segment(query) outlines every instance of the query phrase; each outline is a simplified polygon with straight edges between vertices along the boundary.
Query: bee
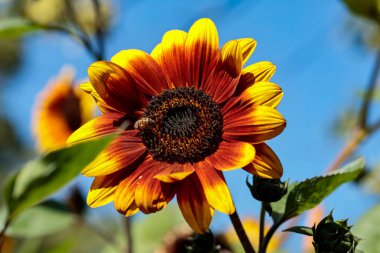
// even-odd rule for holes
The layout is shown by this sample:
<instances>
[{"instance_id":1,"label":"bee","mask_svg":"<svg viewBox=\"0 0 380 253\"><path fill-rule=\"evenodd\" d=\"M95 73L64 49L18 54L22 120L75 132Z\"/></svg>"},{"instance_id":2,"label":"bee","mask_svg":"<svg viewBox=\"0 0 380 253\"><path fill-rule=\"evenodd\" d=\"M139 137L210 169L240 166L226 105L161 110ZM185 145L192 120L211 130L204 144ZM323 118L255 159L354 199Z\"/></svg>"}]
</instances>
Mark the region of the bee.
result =
<instances>
[{"instance_id":1,"label":"bee","mask_svg":"<svg viewBox=\"0 0 380 253\"><path fill-rule=\"evenodd\" d=\"M143 117L136 121L134 125L134 128L139 130L152 129L156 124L154 120L150 118L146 117Z\"/></svg>"}]
</instances>

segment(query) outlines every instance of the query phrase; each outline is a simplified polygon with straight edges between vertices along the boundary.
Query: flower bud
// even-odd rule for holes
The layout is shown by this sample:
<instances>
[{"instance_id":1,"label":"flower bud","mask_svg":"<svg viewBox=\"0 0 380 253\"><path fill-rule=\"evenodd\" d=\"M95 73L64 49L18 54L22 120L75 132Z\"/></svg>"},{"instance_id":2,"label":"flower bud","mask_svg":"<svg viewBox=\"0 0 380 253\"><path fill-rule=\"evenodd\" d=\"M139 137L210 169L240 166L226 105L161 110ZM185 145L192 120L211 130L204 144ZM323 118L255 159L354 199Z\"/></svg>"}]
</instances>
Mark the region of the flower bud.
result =
<instances>
[{"instance_id":1,"label":"flower bud","mask_svg":"<svg viewBox=\"0 0 380 253\"><path fill-rule=\"evenodd\" d=\"M287 190L287 180L286 182L282 182L278 179L270 179L262 178L254 175L253 179L253 183L252 185L248 183L248 178L247 180L247 184L250 190L253 197L258 200L264 202L275 202L279 200L286 194Z\"/></svg>"},{"instance_id":2,"label":"flower bud","mask_svg":"<svg viewBox=\"0 0 380 253\"><path fill-rule=\"evenodd\" d=\"M350 252L354 253L357 245L360 240L352 234L350 230L352 227L347 225L347 220L340 220L334 221L333 217L331 212L328 216L323 219L317 226L313 225L313 243L316 253L345 253Z\"/></svg>"}]
</instances>

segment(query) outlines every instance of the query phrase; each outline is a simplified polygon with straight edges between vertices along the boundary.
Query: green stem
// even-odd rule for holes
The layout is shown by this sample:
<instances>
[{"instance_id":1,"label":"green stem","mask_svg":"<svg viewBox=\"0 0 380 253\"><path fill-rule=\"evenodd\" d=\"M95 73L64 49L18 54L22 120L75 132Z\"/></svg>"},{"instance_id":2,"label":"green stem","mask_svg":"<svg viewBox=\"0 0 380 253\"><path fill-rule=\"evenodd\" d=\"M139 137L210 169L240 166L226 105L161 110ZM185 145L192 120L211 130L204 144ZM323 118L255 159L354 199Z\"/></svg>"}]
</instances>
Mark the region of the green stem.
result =
<instances>
[{"instance_id":1,"label":"green stem","mask_svg":"<svg viewBox=\"0 0 380 253\"><path fill-rule=\"evenodd\" d=\"M261 253L266 253L267 248L272 237L276 231L280 226L283 222L281 219L279 222L273 224L271 228L269 230L264 239L263 246L262 244L262 249Z\"/></svg>"},{"instance_id":2,"label":"green stem","mask_svg":"<svg viewBox=\"0 0 380 253\"><path fill-rule=\"evenodd\" d=\"M263 252L262 251L264 237L265 221L265 209L264 207L265 203L263 202L261 202L260 220L259 237L259 253Z\"/></svg>"},{"instance_id":3,"label":"green stem","mask_svg":"<svg viewBox=\"0 0 380 253\"><path fill-rule=\"evenodd\" d=\"M231 221L237 234L242 245L246 253L256 253L247 236L240 219L236 211L233 214L229 215Z\"/></svg>"}]
</instances>

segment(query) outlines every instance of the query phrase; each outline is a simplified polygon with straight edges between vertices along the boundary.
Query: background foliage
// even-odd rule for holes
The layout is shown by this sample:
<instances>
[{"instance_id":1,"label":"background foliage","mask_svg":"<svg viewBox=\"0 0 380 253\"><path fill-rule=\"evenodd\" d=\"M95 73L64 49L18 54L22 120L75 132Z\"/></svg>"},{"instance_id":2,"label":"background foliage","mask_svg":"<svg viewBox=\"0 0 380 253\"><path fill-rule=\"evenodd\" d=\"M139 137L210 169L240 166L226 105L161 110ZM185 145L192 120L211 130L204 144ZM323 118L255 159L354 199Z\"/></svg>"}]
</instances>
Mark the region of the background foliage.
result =
<instances>
[{"instance_id":1,"label":"background foliage","mask_svg":"<svg viewBox=\"0 0 380 253\"><path fill-rule=\"evenodd\" d=\"M166 4L158 4L153 1L101 1L97 13L91 6L91 1L39 0L2 0L0 4L0 171L0 180L5 198L1 200L1 223L5 224L8 213L14 219L8 230L4 247L10 252L119 252L126 249L126 231L121 217L110 209L88 210L83 200L90 181L76 179L60 191L56 192L74 178L85 164L101 150L109 139L62 150L38 158L30 132L30 111L36 94L63 64L70 63L76 67L79 78L86 78L86 67L99 57L108 58L121 49L136 48L150 51L166 30L178 28L186 30L197 17L209 16L217 23L222 41L241 36L254 37L259 44L254 60L266 58L278 66L277 82L285 89L285 102L280 109L289 122L286 133L272 144L284 164L286 178L290 177L294 183L281 201L272 205L274 221L279 225L293 216L313 207L339 185L357 177L363 164L358 160L336 174L312 178L323 173L345 142L353 139L360 117L361 104L365 98L374 59L380 45L379 20L379 0L355 1L348 0L325 3L296 1L291 4L269 1L254 3L250 1L199 1L189 3L170 1ZM378 142L379 134L375 132L360 141L346 160L362 155L366 157L366 170L357 179L356 184L343 187L322 203L326 210L334 209L334 216L352 219L354 235L365 239L358 245L361 250L371 253L380 251L379 237L378 199L380 175ZM134 219L135 252L152 252L163 247L165 235L184 226L183 218L178 214L178 208L173 205L162 212L146 217L141 215ZM258 216L260 206L252 201L247 188L242 189L246 174L242 172L231 172L227 177L235 201L243 216ZM368 125L375 124L379 117L379 88L375 79ZM216 235L225 233L229 226L225 217L217 216L211 225ZM299 252L298 235L284 241L281 251ZM98 38L97 21L104 37ZM6 176L11 176L5 185ZM237 245L234 251L241 251Z\"/></svg>"}]
</instances>

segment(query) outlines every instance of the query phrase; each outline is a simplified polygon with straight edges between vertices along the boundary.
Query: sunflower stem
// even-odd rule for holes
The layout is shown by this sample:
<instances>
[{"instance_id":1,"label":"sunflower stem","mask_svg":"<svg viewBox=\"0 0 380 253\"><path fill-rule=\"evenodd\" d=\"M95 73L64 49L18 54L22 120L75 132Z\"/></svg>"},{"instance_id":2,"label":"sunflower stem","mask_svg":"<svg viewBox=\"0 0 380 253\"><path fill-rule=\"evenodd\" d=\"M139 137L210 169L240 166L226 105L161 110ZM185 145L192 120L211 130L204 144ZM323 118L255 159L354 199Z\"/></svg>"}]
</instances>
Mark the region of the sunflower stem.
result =
<instances>
[{"instance_id":1,"label":"sunflower stem","mask_svg":"<svg viewBox=\"0 0 380 253\"><path fill-rule=\"evenodd\" d=\"M255 249L254 249L249 240L243 226L239 217L236 211L233 214L229 215L231 221L235 230L244 249L246 253L256 253Z\"/></svg>"},{"instance_id":2,"label":"sunflower stem","mask_svg":"<svg viewBox=\"0 0 380 253\"><path fill-rule=\"evenodd\" d=\"M270 228L263 241L263 244L261 248L259 249L261 250L260 253L266 253L267 248L272 237L276 231L280 226L283 222L282 220L278 222L273 224L271 228Z\"/></svg>"},{"instance_id":3,"label":"sunflower stem","mask_svg":"<svg viewBox=\"0 0 380 253\"><path fill-rule=\"evenodd\" d=\"M265 203L263 202L261 202L260 220L259 235L259 253L263 252L262 251L263 242L264 238L264 234L265 220L265 209L264 207Z\"/></svg>"},{"instance_id":4,"label":"sunflower stem","mask_svg":"<svg viewBox=\"0 0 380 253\"><path fill-rule=\"evenodd\" d=\"M124 252L129 253L133 253L133 245L132 228L132 218L130 217L126 217L124 220L125 225L126 239L127 240L126 251Z\"/></svg>"}]
</instances>

